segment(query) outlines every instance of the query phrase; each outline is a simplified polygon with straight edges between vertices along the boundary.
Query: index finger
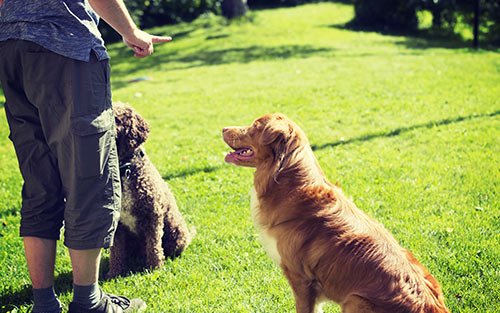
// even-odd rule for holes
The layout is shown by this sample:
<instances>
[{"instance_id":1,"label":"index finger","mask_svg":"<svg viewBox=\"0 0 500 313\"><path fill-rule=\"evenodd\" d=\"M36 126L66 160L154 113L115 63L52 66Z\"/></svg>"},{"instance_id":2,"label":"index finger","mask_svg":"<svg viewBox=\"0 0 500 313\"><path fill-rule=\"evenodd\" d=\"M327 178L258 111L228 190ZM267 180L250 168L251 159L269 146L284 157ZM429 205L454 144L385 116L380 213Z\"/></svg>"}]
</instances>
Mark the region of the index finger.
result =
<instances>
[{"instance_id":1,"label":"index finger","mask_svg":"<svg viewBox=\"0 0 500 313\"><path fill-rule=\"evenodd\" d=\"M172 37L168 36L152 36L152 42L155 43L159 43L168 42L172 41Z\"/></svg>"}]
</instances>

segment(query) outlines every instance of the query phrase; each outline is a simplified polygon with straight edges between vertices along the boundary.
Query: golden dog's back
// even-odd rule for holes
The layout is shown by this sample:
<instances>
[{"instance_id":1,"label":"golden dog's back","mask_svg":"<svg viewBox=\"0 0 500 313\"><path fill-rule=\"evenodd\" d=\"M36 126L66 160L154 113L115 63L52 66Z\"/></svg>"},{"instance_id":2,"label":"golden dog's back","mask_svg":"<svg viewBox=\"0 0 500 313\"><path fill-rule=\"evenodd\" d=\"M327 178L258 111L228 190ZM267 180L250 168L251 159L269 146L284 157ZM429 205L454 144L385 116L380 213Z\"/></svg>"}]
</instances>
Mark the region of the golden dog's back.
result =
<instances>
[{"instance_id":1,"label":"golden dog's back","mask_svg":"<svg viewBox=\"0 0 500 313\"><path fill-rule=\"evenodd\" d=\"M269 242L274 242L279 255L281 266L292 272L300 272L316 284L316 288L323 296L340 304L348 305L354 295L367 302L374 312L412 312L449 312L445 307L442 293L436 279L416 259L410 252L400 246L394 238L384 227L357 208L351 200L347 199L338 187L326 183L321 185L307 186L293 192L273 192L272 201L263 201L259 203L257 216L259 221L281 220L281 223L265 229L267 241L267 251L275 261L277 253L269 252ZM264 206L272 202L272 209Z\"/></svg>"}]
</instances>

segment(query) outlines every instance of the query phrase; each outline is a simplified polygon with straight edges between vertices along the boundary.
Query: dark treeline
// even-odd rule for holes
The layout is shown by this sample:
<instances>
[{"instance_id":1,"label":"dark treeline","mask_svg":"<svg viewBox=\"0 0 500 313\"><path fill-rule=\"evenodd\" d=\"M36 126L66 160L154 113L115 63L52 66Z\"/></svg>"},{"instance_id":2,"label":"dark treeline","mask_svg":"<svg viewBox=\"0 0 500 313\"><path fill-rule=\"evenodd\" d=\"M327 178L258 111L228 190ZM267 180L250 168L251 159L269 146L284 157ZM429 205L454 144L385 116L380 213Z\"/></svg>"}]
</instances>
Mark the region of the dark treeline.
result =
<instances>
[{"instance_id":1,"label":"dark treeline","mask_svg":"<svg viewBox=\"0 0 500 313\"><path fill-rule=\"evenodd\" d=\"M391 31L412 31L418 28L418 22L417 13L424 10L429 11L432 15L432 28L437 31L452 34L459 23L467 24L472 29L475 23L475 18L478 17L477 23L478 27L478 34L490 43L500 44L500 0L390 0L353 0L355 8L355 18L349 25L360 27L374 28Z\"/></svg>"},{"instance_id":2,"label":"dark treeline","mask_svg":"<svg viewBox=\"0 0 500 313\"><path fill-rule=\"evenodd\" d=\"M355 9L355 18L349 23L351 27L403 32L416 30L418 26L418 11L429 11L432 15L432 29L450 35L454 33L456 25L460 23L468 25L473 28L476 16L480 16L477 22L478 35L483 40L496 45L500 45L500 0L339 0L330 2L340 2L353 4ZM126 0L125 2L136 22L143 28L177 23L185 21L191 21L205 13L211 13L224 16L229 19L236 18L246 14L249 10L297 5L320 1L302 0ZM112 41L118 39L117 34L110 30L108 26L102 23L101 29L107 41ZM475 14L477 5L479 9L479 15Z\"/></svg>"}]
</instances>

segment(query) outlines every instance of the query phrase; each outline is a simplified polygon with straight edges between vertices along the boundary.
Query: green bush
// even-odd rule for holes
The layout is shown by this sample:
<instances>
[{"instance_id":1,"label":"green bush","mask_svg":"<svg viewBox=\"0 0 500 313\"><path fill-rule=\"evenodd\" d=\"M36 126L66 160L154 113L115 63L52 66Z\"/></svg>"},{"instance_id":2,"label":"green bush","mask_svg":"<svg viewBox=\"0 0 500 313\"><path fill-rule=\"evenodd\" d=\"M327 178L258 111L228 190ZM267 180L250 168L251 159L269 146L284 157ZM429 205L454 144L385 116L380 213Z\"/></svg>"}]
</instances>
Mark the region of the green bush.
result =
<instances>
[{"instance_id":1,"label":"green bush","mask_svg":"<svg viewBox=\"0 0 500 313\"><path fill-rule=\"evenodd\" d=\"M133 0L132 2L138 2L137 9L141 10L139 18L140 24L143 27L150 27L160 25L176 23L182 21L190 21L202 14L208 12L219 12L220 4L223 0Z\"/></svg>"},{"instance_id":2,"label":"green bush","mask_svg":"<svg viewBox=\"0 0 500 313\"><path fill-rule=\"evenodd\" d=\"M488 1L485 12L484 16L486 20L486 28L489 30L486 36L489 41L495 44L500 45L500 1Z\"/></svg>"},{"instance_id":3,"label":"green bush","mask_svg":"<svg viewBox=\"0 0 500 313\"><path fill-rule=\"evenodd\" d=\"M287 6L294 6L308 2L313 2L310 0L248 0L247 4L248 3L249 7L268 7Z\"/></svg>"},{"instance_id":4,"label":"green bush","mask_svg":"<svg viewBox=\"0 0 500 313\"><path fill-rule=\"evenodd\" d=\"M389 30L407 30L416 29L418 25L417 12L417 6L418 2L414 0L403 1L399 0L354 0L355 16L352 25L357 26L375 28L381 28Z\"/></svg>"},{"instance_id":5,"label":"green bush","mask_svg":"<svg viewBox=\"0 0 500 313\"><path fill-rule=\"evenodd\" d=\"M209 13L222 14L221 4L224 0L127 0L126 5L136 23L142 28L147 28L169 24L173 24L184 21L191 21L195 19L199 16L205 13ZM257 6L292 6L314 1L308 0L247 0L248 7ZM100 28L104 38L107 42L111 42L120 40L120 36L115 32L105 23L101 23Z\"/></svg>"},{"instance_id":6,"label":"green bush","mask_svg":"<svg viewBox=\"0 0 500 313\"><path fill-rule=\"evenodd\" d=\"M465 23L472 27L474 15L474 0L336 0L335 2L354 3L355 16L349 25L356 28L366 28L387 31L405 31L417 29L418 25L417 11L426 10L432 12L434 29L443 30L449 33L455 32L457 23ZM140 27L145 28L193 20L202 14L207 13L221 14L221 4L224 0L127 0L126 4L133 18ZM480 0L481 8L481 41L487 40L492 43L500 44L500 0ZM267 7L292 6L310 2L315 2L319 0L247 0L247 4L251 8L266 6ZM103 36L107 42L120 40L120 36L103 22L100 28Z\"/></svg>"},{"instance_id":7,"label":"green bush","mask_svg":"<svg viewBox=\"0 0 500 313\"><path fill-rule=\"evenodd\" d=\"M430 11L433 17L432 22L432 26L437 29L453 30L457 21L455 12L456 10L456 0L422 0L420 4L420 9L422 9Z\"/></svg>"},{"instance_id":8,"label":"green bush","mask_svg":"<svg viewBox=\"0 0 500 313\"><path fill-rule=\"evenodd\" d=\"M148 28L161 25L174 24L183 21L191 21L204 13L210 12L219 14L222 0L127 0L126 5L134 21L142 28ZM104 39L108 42L118 41L121 37L115 32L105 23L101 23L100 29Z\"/></svg>"},{"instance_id":9,"label":"green bush","mask_svg":"<svg viewBox=\"0 0 500 313\"><path fill-rule=\"evenodd\" d=\"M474 19L474 10L475 0L421 0L420 9L428 10L432 13L433 19L433 27L437 29L453 32L459 19L472 27ZM481 37L493 43L500 43L500 1L496 0L480 0L480 31Z\"/></svg>"},{"instance_id":10,"label":"green bush","mask_svg":"<svg viewBox=\"0 0 500 313\"><path fill-rule=\"evenodd\" d=\"M355 17L350 23L351 27L395 31L405 31L417 29L418 23L417 12L423 10L430 11L433 17L432 25L434 29L443 31L450 33L457 31L457 25L464 23L472 28L474 17L474 11L475 0L366 0L353 0L355 12ZM500 1L496 0L480 0L480 35L481 41L487 41L494 44L500 44Z\"/></svg>"},{"instance_id":11,"label":"green bush","mask_svg":"<svg viewBox=\"0 0 500 313\"><path fill-rule=\"evenodd\" d=\"M500 1L496 0L480 0L480 36L492 43L500 44ZM466 14L462 9L462 13L467 17L466 20L471 26L473 22L472 5L470 4L471 0L458 0L456 1L464 5L468 4L468 8L472 8L466 11L470 14Z\"/></svg>"}]
</instances>

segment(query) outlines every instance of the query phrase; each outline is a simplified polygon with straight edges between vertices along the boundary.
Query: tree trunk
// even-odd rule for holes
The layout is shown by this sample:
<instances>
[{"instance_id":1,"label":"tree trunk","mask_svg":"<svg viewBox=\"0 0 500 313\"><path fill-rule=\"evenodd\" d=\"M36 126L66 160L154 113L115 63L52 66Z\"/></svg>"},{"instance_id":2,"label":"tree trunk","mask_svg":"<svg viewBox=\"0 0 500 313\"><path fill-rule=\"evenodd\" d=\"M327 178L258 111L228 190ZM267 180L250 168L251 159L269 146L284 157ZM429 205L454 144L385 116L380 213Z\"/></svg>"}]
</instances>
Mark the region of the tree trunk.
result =
<instances>
[{"instance_id":1,"label":"tree trunk","mask_svg":"<svg viewBox=\"0 0 500 313\"><path fill-rule=\"evenodd\" d=\"M238 17L245 15L248 9L247 5L246 0L223 0L221 4L222 14L226 18L230 19Z\"/></svg>"},{"instance_id":2,"label":"tree trunk","mask_svg":"<svg viewBox=\"0 0 500 313\"><path fill-rule=\"evenodd\" d=\"M480 13L480 0L475 0L474 7L474 12L473 31L473 47L476 49L480 48L479 47L479 33Z\"/></svg>"},{"instance_id":3,"label":"tree trunk","mask_svg":"<svg viewBox=\"0 0 500 313\"><path fill-rule=\"evenodd\" d=\"M442 11L443 11L442 7L438 4L436 5L434 5L431 10L432 14L432 24L433 28L437 29L441 29L442 25Z\"/></svg>"}]
</instances>

